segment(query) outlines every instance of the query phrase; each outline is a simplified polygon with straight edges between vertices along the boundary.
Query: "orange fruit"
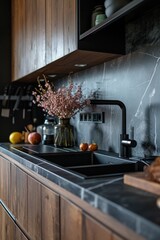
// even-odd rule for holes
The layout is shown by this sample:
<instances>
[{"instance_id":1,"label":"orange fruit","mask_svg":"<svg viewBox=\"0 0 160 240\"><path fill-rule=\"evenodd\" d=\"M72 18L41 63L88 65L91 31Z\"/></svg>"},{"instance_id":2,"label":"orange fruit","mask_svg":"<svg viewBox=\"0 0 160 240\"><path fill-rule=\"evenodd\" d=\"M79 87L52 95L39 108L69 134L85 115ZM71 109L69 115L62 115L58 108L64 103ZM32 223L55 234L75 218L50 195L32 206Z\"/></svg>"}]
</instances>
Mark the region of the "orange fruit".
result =
<instances>
[{"instance_id":1,"label":"orange fruit","mask_svg":"<svg viewBox=\"0 0 160 240\"><path fill-rule=\"evenodd\" d=\"M9 136L9 141L13 144L21 143L23 140L23 136L21 132L12 132Z\"/></svg>"},{"instance_id":2,"label":"orange fruit","mask_svg":"<svg viewBox=\"0 0 160 240\"><path fill-rule=\"evenodd\" d=\"M90 151L94 151L98 150L98 145L95 143L91 143L90 145L89 143L88 150Z\"/></svg>"}]
</instances>

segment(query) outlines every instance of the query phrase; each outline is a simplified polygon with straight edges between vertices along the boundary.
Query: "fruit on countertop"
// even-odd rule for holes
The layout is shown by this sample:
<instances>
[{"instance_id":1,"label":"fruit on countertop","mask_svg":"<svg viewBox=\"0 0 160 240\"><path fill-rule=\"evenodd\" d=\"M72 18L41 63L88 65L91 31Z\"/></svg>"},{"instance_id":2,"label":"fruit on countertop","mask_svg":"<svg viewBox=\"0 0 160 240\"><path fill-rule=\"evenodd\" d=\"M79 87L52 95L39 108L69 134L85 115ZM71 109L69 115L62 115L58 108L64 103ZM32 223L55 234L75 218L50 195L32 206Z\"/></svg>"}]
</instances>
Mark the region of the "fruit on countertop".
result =
<instances>
[{"instance_id":1,"label":"fruit on countertop","mask_svg":"<svg viewBox=\"0 0 160 240\"><path fill-rule=\"evenodd\" d=\"M9 136L9 141L13 144L15 144L22 143L24 139L23 136L24 135L20 132L12 132Z\"/></svg>"},{"instance_id":2,"label":"fruit on countertop","mask_svg":"<svg viewBox=\"0 0 160 240\"><path fill-rule=\"evenodd\" d=\"M98 150L98 145L96 143L92 143L88 145L88 150L90 151L94 151Z\"/></svg>"},{"instance_id":3,"label":"fruit on countertop","mask_svg":"<svg viewBox=\"0 0 160 240\"><path fill-rule=\"evenodd\" d=\"M88 143L81 143L79 146L80 150L83 151L87 151L88 147Z\"/></svg>"},{"instance_id":4,"label":"fruit on countertop","mask_svg":"<svg viewBox=\"0 0 160 240\"><path fill-rule=\"evenodd\" d=\"M41 135L37 132L31 132L30 134L29 132L28 138L28 142L31 144L36 145L40 143L41 141Z\"/></svg>"}]
</instances>

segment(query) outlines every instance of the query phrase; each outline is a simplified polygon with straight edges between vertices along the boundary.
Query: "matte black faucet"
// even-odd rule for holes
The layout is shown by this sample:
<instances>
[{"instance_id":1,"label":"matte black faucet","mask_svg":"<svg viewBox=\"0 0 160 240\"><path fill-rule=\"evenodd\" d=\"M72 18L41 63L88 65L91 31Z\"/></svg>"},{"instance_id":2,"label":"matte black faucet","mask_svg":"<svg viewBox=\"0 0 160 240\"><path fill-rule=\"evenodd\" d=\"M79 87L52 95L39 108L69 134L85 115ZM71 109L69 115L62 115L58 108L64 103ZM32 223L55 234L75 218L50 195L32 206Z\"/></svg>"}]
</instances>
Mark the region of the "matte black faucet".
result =
<instances>
[{"instance_id":1,"label":"matte black faucet","mask_svg":"<svg viewBox=\"0 0 160 240\"><path fill-rule=\"evenodd\" d=\"M117 105L121 108L122 112L122 131L120 135L120 143L119 157L129 158L130 156L130 148L132 147L136 147L137 143L135 140L133 140L129 139L129 135L126 132L126 108L123 102L122 102L118 100L103 100L91 99L90 102L90 104L95 105Z\"/></svg>"}]
</instances>

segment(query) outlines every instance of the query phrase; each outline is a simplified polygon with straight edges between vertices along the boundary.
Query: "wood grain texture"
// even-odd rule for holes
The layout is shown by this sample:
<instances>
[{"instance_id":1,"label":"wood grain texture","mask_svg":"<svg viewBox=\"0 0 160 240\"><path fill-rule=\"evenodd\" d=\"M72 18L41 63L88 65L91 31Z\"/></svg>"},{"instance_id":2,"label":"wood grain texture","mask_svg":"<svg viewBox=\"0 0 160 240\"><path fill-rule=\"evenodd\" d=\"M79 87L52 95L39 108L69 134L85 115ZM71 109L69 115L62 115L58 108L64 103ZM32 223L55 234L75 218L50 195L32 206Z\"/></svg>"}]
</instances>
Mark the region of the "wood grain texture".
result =
<instances>
[{"instance_id":1,"label":"wood grain texture","mask_svg":"<svg viewBox=\"0 0 160 240\"><path fill-rule=\"evenodd\" d=\"M14 221L9 215L4 208L0 204L0 239L3 240L26 240L28 239L23 233L19 227L18 227Z\"/></svg>"},{"instance_id":2,"label":"wood grain texture","mask_svg":"<svg viewBox=\"0 0 160 240\"><path fill-rule=\"evenodd\" d=\"M64 0L64 13L63 11L64 19L64 27L63 31L64 45L64 55L68 54L78 49L78 36L77 31L78 33L77 13L76 8L77 10L76 2L78 1L72 0Z\"/></svg>"},{"instance_id":3,"label":"wood grain texture","mask_svg":"<svg viewBox=\"0 0 160 240\"><path fill-rule=\"evenodd\" d=\"M4 160L1 156L0 159L0 198L7 207L9 207L10 197L10 162L5 159Z\"/></svg>"},{"instance_id":4,"label":"wood grain texture","mask_svg":"<svg viewBox=\"0 0 160 240\"><path fill-rule=\"evenodd\" d=\"M59 195L52 191L46 187L42 185L42 240L46 240L44 239L51 240L59 240L59 233L60 229L59 224Z\"/></svg>"},{"instance_id":5,"label":"wood grain texture","mask_svg":"<svg viewBox=\"0 0 160 240\"><path fill-rule=\"evenodd\" d=\"M41 200L41 184L37 181L28 175L28 219L27 217L28 223L28 235L34 240L40 240L41 238L41 231L42 227L41 220L41 207L42 209Z\"/></svg>"},{"instance_id":6,"label":"wood grain texture","mask_svg":"<svg viewBox=\"0 0 160 240\"><path fill-rule=\"evenodd\" d=\"M32 14L34 14L34 18L36 18L36 34L35 38L36 44L35 42L36 50L35 61L36 65L36 69L43 67L46 63L46 59L45 61L46 55L45 48L45 44L46 38L45 40L46 30L45 31L46 23L46 15L45 11L46 1L48 0L36 0L36 7L35 11L37 11ZM33 0L31 1L34 2Z\"/></svg>"},{"instance_id":7,"label":"wood grain texture","mask_svg":"<svg viewBox=\"0 0 160 240\"><path fill-rule=\"evenodd\" d=\"M60 212L61 220L61 239L66 240L81 240L83 239L82 236L83 229L81 228L83 227L82 222L82 210L78 207L66 199L62 197L61 200L61 214Z\"/></svg>"},{"instance_id":8,"label":"wood grain texture","mask_svg":"<svg viewBox=\"0 0 160 240\"><path fill-rule=\"evenodd\" d=\"M60 1L53 0L51 3L50 7L51 9L51 36L50 43L51 41L50 57L51 61L50 62L54 61L64 56L64 35L63 37L64 26L63 22L64 18L63 14L64 8L64 0L58 0ZM47 11L46 14L47 16Z\"/></svg>"},{"instance_id":9,"label":"wood grain texture","mask_svg":"<svg viewBox=\"0 0 160 240\"><path fill-rule=\"evenodd\" d=\"M23 234L24 233L19 230L21 229L16 228L15 235L15 239L18 240L28 240L28 238Z\"/></svg>"},{"instance_id":10,"label":"wood grain texture","mask_svg":"<svg viewBox=\"0 0 160 240\"><path fill-rule=\"evenodd\" d=\"M160 184L155 182L153 182L147 179L144 172L139 172L137 173L125 174L124 177L124 183L131 186L135 187L139 189L141 189L145 191L150 192L155 194L160 195Z\"/></svg>"},{"instance_id":11,"label":"wood grain texture","mask_svg":"<svg viewBox=\"0 0 160 240\"><path fill-rule=\"evenodd\" d=\"M26 43L25 36L25 0L12 0L12 23L11 21L12 27L12 72L12 79L20 78L18 77L26 75L26 70L25 51L26 53L25 47Z\"/></svg>"},{"instance_id":12,"label":"wood grain texture","mask_svg":"<svg viewBox=\"0 0 160 240\"><path fill-rule=\"evenodd\" d=\"M113 240L112 237L112 232L108 229L98 222L94 220L92 220L94 219L88 216L89 215L84 215L84 233L86 237L85 239L88 240L105 240L105 239L109 240Z\"/></svg>"},{"instance_id":13,"label":"wood grain texture","mask_svg":"<svg viewBox=\"0 0 160 240\"><path fill-rule=\"evenodd\" d=\"M0 239L3 240L14 240L15 234L15 225L13 221L9 216L8 214L2 206L1 204L0 207ZM17 238L16 240L18 240Z\"/></svg>"},{"instance_id":14,"label":"wood grain texture","mask_svg":"<svg viewBox=\"0 0 160 240\"><path fill-rule=\"evenodd\" d=\"M16 215L15 215L17 219L20 224L24 229L28 229L27 217L28 211L27 199L27 195L28 181L27 174L23 172L23 171L16 167L17 168L12 171L16 171L16 203L15 201L16 207Z\"/></svg>"}]
</instances>

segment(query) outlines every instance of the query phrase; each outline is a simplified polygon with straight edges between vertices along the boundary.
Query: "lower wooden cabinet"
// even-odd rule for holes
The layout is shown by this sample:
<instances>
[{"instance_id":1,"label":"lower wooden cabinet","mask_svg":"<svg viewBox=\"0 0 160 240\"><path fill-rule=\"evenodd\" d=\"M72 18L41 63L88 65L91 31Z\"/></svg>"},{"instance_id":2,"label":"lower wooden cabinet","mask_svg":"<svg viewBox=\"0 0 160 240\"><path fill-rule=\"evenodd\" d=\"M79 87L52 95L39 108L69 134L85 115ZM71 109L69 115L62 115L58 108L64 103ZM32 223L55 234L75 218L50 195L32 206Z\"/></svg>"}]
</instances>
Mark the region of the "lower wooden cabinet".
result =
<instances>
[{"instance_id":1,"label":"lower wooden cabinet","mask_svg":"<svg viewBox=\"0 0 160 240\"><path fill-rule=\"evenodd\" d=\"M82 210L78 207L66 199L62 197L61 198L60 202L61 202L60 208L61 224L61 239L66 240L82 240L83 238L82 233L83 233L82 214Z\"/></svg>"},{"instance_id":2,"label":"lower wooden cabinet","mask_svg":"<svg viewBox=\"0 0 160 240\"><path fill-rule=\"evenodd\" d=\"M11 200L9 206L10 210L15 217L18 224L24 231L28 235L30 239L35 240L59 240L59 195L45 186L25 172L18 167L11 163L10 180L11 178L10 185L10 190Z\"/></svg>"},{"instance_id":3,"label":"lower wooden cabinet","mask_svg":"<svg viewBox=\"0 0 160 240\"><path fill-rule=\"evenodd\" d=\"M124 240L124 238L122 238L112 231L105 226L101 223L97 221L93 218L89 216L86 214L84 214L84 230L85 240L118 240Z\"/></svg>"},{"instance_id":4,"label":"lower wooden cabinet","mask_svg":"<svg viewBox=\"0 0 160 240\"><path fill-rule=\"evenodd\" d=\"M42 239L45 240L58 240L60 239L59 234L60 230L59 215L59 195L54 192L43 185L41 185L42 195L42 209L41 213L42 223L41 221L42 227Z\"/></svg>"},{"instance_id":5,"label":"lower wooden cabinet","mask_svg":"<svg viewBox=\"0 0 160 240\"><path fill-rule=\"evenodd\" d=\"M86 238L84 239L89 240L100 240L98 239L105 240L113 240L112 237L112 232L105 227L100 224L100 223L96 221L92 218L85 214L84 217L84 230Z\"/></svg>"},{"instance_id":6,"label":"lower wooden cabinet","mask_svg":"<svg viewBox=\"0 0 160 240\"><path fill-rule=\"evenodd\" d=\"M98 221L91 217L87 214L80 208L74 204L70 201L62 197L61 198L61 203L60 207L61 217L61 239L66 240L118 240L125 240L122 238Z\"/></svg>"},{"instance_id":7,"label":"lower wooden cabinet","mask_svg":"<svg viewBox=\"0 0 160 240\"><path fill-rule=\"evenodd\" d=\"M0 239L3 240L26 240L28 239L23 233L20 229L15 223L8 213L7 212L3 207L4 206L0 205Z\"/></svg>"},{"instance_id":8,"label":"lower wooden cabinet","mask_svg":"<svg viewBox=\"0 0 160 240\"><path fill-rule=\"evenodd\" d=\"M15 216L21 227L28 230L28 225L27 227L28 221L27 223L28 210L27 212L28 206L27 208L28 202L27 196L28 194L28 177L26 173L19 168L13 164L11 164L10 179L11 179L10 186L10 191L11 199L9 208L14 216Z\"/></svg>"},{"instance_id":9,"label":"lower wooden cabinet","mask_svg":"<svg viewBox=\"0 0 160 240\"><path fill-rule=\"evenodd\" d=\"M10 163L9 161L5 159L0 156L0 198L8 208L10 200L9 198L11 197L9 197L10 193L9 189L10 183Z\"/></svg>"},{"instance_id":10,"label":"lower wooden cabinet","mask_svg":"<svg viewBox=\"0 0 160 240\"><path fill-rule=\"evenodd\" d=\"M110 218L104 215L101 222L101 215L99 216L92 212L91 208L86 207L84 203L79 199L73 197L70 193L55 185L43 178L34 176L29 170L23 170L13 162L0 156L0 198L15 218L15 222L5 210L1 204L0 209L0 240L27 240L26 236L31 240L108 240L135 240L143 240L128 228L121 229L123 225L118 224L118 228L114 226L115 220L109 220Z\"/></svg>"}]
</instances>

